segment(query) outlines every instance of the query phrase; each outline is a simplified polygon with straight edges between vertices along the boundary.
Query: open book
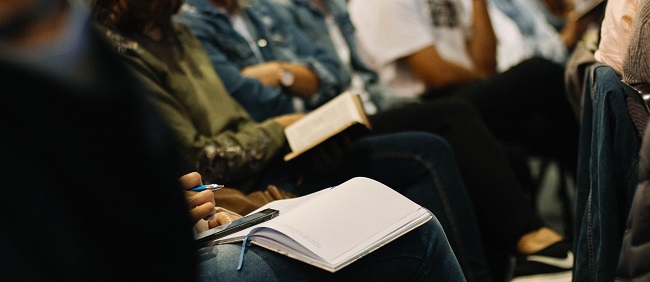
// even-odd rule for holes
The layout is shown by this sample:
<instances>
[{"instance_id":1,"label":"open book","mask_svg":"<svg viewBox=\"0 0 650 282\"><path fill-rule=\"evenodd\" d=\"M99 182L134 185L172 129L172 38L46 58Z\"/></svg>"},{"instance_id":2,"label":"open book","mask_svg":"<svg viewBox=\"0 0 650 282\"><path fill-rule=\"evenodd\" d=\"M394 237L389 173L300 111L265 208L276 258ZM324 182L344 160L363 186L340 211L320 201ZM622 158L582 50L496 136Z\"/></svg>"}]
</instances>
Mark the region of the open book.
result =
<instances>
[{"instance_id":1,"label":"open book","mask_svg":"<svg viewBox=\"0 0 650 282\"><path fill-rule=\"evenodd\" d=\"M332 272L339 270L358 259L430 220L432 216L429 211L379 182L368 178L356 177L336 187L329 188L298 198L271 202L257 210L272 208L280 211L278 216L270 220L217 240L213 243L241 242L247 236L252 243Z\"/></svg>"},{"instance_id":2,"label":"open book","mask_svg":"<svg viewBox=\"0 0 650 282\"><path fill-rule=\"evenodd\" d=\"M285 161L292 159L332 137L348 129L361 125L366 128L370 129L370 124L365 113L362 102L357 93L347 91L340 94L336 97L313 111L298 121L285 128L285 134L292 152L284 156Z\"/></svg>"}]
</instances>

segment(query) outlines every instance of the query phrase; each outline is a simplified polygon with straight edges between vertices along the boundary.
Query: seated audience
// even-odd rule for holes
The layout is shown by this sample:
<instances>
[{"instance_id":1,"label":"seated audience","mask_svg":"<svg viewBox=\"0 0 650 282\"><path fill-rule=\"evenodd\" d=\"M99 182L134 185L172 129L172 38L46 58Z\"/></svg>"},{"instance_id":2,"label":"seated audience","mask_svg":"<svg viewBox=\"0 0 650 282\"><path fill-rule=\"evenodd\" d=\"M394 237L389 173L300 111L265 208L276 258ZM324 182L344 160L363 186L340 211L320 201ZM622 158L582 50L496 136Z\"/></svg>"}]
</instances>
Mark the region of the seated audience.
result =
<instances>
[{"instance_id":1,"label":"seated audience","mask_svg":"<svg viewBox=\"0 0 650 282\"><path fill-rule=\"evenodd\" d=\"M457 170L451 150L445 141L431 134L408 132L390 135L379 135L360 139L352 144L348 151L338 153L344 158L324 172L304 163L285 163L281 158L285 151L284 127L302 116L297 114L270 119L260 123L254 122L242 107L229 96L211 65L207 54L185 26L171 22L171 16L176 10L172 3L161 1L143 5L135 1L96 1L94 7L96 20L107 27L106 35L114 43L134 72L146 84L147 94L161 112L180 140L182 152L186 159L194 161L200 170L208 173L202 175L206 182L215 181L247 191L260 190L271 184L300 195L338 184L354 176L366 176L377 180L393 188L433 212L444 227L458 257L473 262L479 274L487 273L480 243L475 239L478 233L472 208ZM325 154L323 159L336 157L332 154ZM326 153L316 149L312 154Z\"/></svg>"},{"instance_id":2,"label":"seated audience","mask_svg":"<svg viewBox=\"0 0 650 282\"><path fill-rule=\"evenodd\" d=\"M505 72L496 74L496 43L485 1L459 1L383 0L375 1L353 0L348 3L351 18L357 30L359 49L369 65L378 71L381 79L399 95L429 100L450 97L467 101L476 108L490 129L500 141L520 146L532 155L539 155L557 160L572 172L576 167L578 125L565 98L563 80L563 66L540 58L528 59Z\"/></svg>"},{"instance_id":3,"label":"seated audience","mask_svg":"<svg viewBox=\"0 0 650 282\"><path fill-rule=\"evenodd\" d=\"M189 195L185 204L176 181L179 160L174 153L174 139L136 86L137 82L131 78L101 38L90 28L84 6L74 1L1 1L0 6L0 71L5 79L2 101L2 128L7 135L2 151L3 185L20 189L7 189L2 207L5 221L0 234L3 266L0 275L1 281L50 280L75 281L95 280L108 281L154 280L195 281L197 258L190 231L191 222L186 205L195 221L214 213L214 198L209 191ZM316 271L310 266L261 249L251 249L247 257L249 269L242 272L215 268L216 258L203 256L203 271L220 275L199 276L211 281L253 277L267 281L286 281L290 279L349 279L393 275L401 280L406 277L417 280L465 281L438 221L433 220L335 274ZM239 260L239 255L227 256L228 245L203 249L218 252L218 263ZM194 173L182 177L181 182L186 189L201 183L200 176ZM235 219L223 214L214 214L213 225Z\"/></svg>"},{"instance_id":4,"label":"seated audience","mask_svg":"<svg viewBox=\"0 0 650 282\"><path fill-rule=\"evenodd\" d=\"M377 103L379 113L369 116L375 133L385 133L409 130L423 130L442 135L452 146L479 220L480 231L486 248L490 248L488 260L497 277L502 277L505 270L505 260L500 260L500 266L494 256L501 257L509 252L533 253L550 246L562 239L560 235L544 225L522 193L521 188L501 149L473 109L462 102L451 100L439 101L433 103L408 105L403 108L391 103ZM396 96L384 85L379 82L376 74L366 66L357 54L353 30L343 1L277 1L281 6L274 7L263 1L252 1L245 7L225 6L221 9L240 11L235 13L248 15L251 22L261 21L253 17L257 10L274 10L277 17L290 14L291 20L314 44L341 56L342 73L349 88L368 93L371 101L386 101L384 97ZM192 0L185 5L177 19L188 24L197 33L208 50L223 48L218 37L208 36L231 32L232 27L214 23L210 17L221 4L197 0ZM250 28L252 34L268 34L270 30ZM220 50L234 63L239 59L226 50ZM214 68L219 70L223 58L212 59ZM288 21L281 18L271 20L267 18L267 22L283 22L286 26ZM553 248L569 248L568 244L559 244ZM465 271L468 280L475 280L472 275ZM461 258L460 262L464 270L468 268ZM280 7L290 7L290 10L276 10ZM384 111L392 106L395 110ZM424 118L431 122L421 123ZM570 270L564 270L565 274L569 274ZM255 107L246 110L254 111Z\"/></svg>"}]
</instances>

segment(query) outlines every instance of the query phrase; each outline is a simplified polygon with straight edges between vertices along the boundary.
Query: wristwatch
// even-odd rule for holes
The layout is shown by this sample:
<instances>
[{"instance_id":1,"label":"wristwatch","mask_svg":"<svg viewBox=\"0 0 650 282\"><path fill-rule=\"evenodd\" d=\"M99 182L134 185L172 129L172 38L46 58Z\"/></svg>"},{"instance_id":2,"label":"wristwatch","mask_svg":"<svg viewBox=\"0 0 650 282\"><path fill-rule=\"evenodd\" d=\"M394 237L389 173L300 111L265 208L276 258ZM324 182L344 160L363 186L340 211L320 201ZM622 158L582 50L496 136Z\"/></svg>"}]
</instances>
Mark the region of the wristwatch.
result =
<instances>
[{"instance_id":1,"label":"wristwatch","mask_svg":"<svg viewBox=\"0 0 650 282\"><path fill-rule=\"evenodd\" d=\"M279 83L283 88L287 88L291 87L294 83L295 82L295 78L294 74L290 71L284 68L282 68L279 79Z\"/></svg>"}]
</instances>

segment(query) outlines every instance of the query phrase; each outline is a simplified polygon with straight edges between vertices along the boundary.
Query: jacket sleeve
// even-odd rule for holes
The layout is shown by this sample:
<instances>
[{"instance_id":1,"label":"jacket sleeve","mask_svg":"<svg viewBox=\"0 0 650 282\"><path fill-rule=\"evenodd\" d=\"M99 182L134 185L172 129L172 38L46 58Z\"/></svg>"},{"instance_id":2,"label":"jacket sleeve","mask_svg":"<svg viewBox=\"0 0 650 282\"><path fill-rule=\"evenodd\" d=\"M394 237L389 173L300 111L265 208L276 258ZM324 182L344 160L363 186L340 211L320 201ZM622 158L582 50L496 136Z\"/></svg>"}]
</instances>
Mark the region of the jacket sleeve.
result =
<instances>
[{"instance_id":1,"label":"jacket sleeve","mask_svg":"<svg viewBox=\"0 0 650 282\"><path fill-rule=\"evenodd\" d=\"M191 12L184 12L174 19L188 26L192 32L199 40L206 51L215 70L223 82L230 95L242 105L257 122L268 118L298 111L294 106L294 99L300 99L307 110L311 110L329 100L342 91L344 83L335 74L339 73L340 64L335 55L325 49L316 47L290 22L285 18L280 16L275 9L272 16L281 22L279 24L291 41L287 43L294 47L296 60L291 62L304 65L315 73L319 80L319 88L314 98L310 99L296 98L279 87L268 87L255 78L242 76L240 66L230 60L227 54L221 49L223 44L218 41L224 37L221 30L212 26L210 22L206 22L203 15Z\"/></svg>"},{"instance_id":2,"label":"jacket sleeve","mask_svg":"<svg viewBox=\"0 0 650 282\"><path fill-rule=\"evenodd\" d=\"M271 1L267 4L269 14L276 19L278 27L283 29L285 34L288 34L287 38L290 38L288 43L294 47L295 56L297 60L294 62L304 65L313 71L319 79L319 88L315 97L308 102L307 107L313 109L330 100L347 88L349 82L349 76L344 69L337 55L334 51L319 44L319 40L315 40L309 36L309 34L303 30L297 22L297 11L293 3L288 3L284 1ZM323 38L323 34L318 35ZM329 38L329 33L325 37Z\"/></svg>"},{"instance_id":3,"label":"jacket sleeve","mask_svg":"<svg viewBox=\"0 0 650 282\"><path fill-rule=\"evenodd\" d=\"M314 98L310 101L309 105L311 109L315 108L330 100L345 89L348 81L343 81L342 77L336 75L342 72L340 62L334 53L312 42L292 23L287 22L287 26L293 35L294 40L293 44L297 47L296 51L299 59L298 63L302 64L314 71L319 79L319 89Z\"/></svg>"},{"instance_id":4,"label":"jacket sleeve","mask_svg":"<svg viewBox=\"0 0 650 282\"><path fill-rule=\"evenodd\" d=\"M262 121L269 118L281 115L295 112L292 95L285 93L281 87L268 87L256 78L242 76L241 71L238 66L231 62L227 57L217 46L211 42L212 38L219 35L209 31L192 25L188 25L194 34L199 40L206 51L214 68L230 95L241 104L256 121Z\"/></svg>"},{"instance_id":5,"label":"jacket sleeve","mask_svg":"<svg viewBox=\"0 0 650 282\"><path fill-rule=\"evenodd\" d=\"M233 185L246 178L253 177L256 173L265 168L267 163L279 153L283 151L286 141L283 127L275 121L269 120L261 123L257 123L250 119L245 113L231 117L223 117L226 121L222 131L212 136L201 134L197 129L195 124L191 119L187 108L178 101L176 97L162 86L161 75L137 58L127 56L127 63L134 70L135 74L143 83L147 95L166 120L182 145L179 149L184 157L191 163L195 165L194 169L201 173L205 182L216 182ZM237 111L245 112L236 103L232 103Z\"/></svg>"}]
</instances>

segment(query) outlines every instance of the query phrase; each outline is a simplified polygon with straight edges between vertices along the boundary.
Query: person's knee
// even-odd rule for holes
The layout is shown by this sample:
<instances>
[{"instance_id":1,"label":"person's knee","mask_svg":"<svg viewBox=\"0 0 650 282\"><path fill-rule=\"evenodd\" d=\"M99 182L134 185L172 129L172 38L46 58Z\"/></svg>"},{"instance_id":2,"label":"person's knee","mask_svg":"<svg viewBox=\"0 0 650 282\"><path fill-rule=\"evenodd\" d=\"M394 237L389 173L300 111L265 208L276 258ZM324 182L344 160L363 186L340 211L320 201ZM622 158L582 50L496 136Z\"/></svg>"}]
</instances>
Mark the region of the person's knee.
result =
<instances>
[{"instance_id":1,"label":"person's knee","mask_svg":"<svg viewBox=\"0 0 650 282\"><path fill-rule=\"evenodd\" d=\"M434 242L442 238L446 238L444 230L440 222L436 216L432 214L433 216L431 220L421 226L417 229L421 236L424 242Z\"/></svg>"},{"instance_id":2,"label":"person's knee","mask_svg":"<svg viewBox=\"0 0 650 282\"><path fill-rule=\"evenodd\" d=\"M425 159L433 157L439 160L450 160L454 158L452 148L448 142L445 139L438 135L424 132L404 132L406 133L400 133L399 139L400 138L402 146L407 147L412 154L420 156Z\"/></svg>"},{"instance_id":3,"label":"person's knee","mask_svg":"<svg viewBox=\"0 0 650 282\"><path fill-rule=\"evenodd\" d=\"M399 142L403 144L413 148L422 147L439 148L441 150L451 150L451 148L447 141L438 135L426 132L412 131L414 132L405 132L394 134L402 142Z\"/></svg>"}]
</instances>

